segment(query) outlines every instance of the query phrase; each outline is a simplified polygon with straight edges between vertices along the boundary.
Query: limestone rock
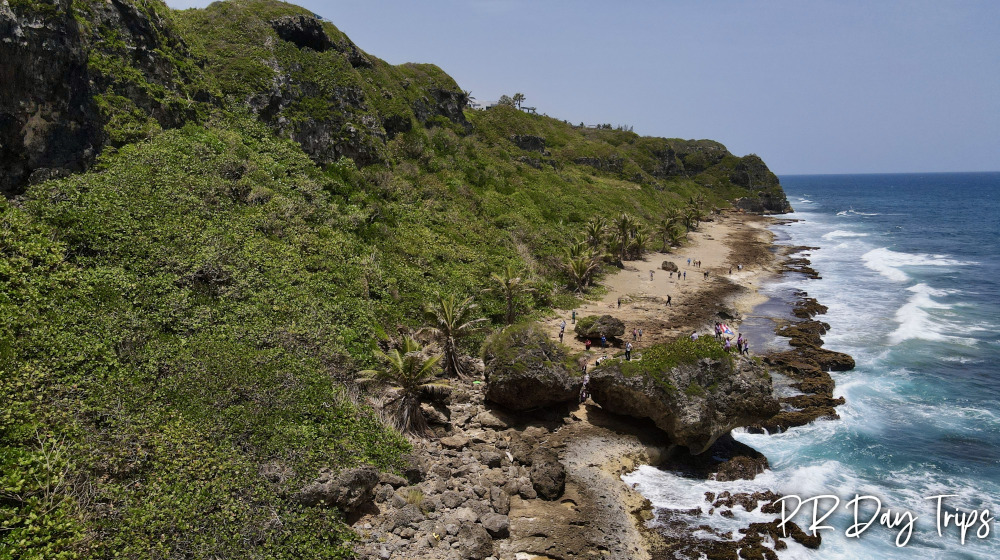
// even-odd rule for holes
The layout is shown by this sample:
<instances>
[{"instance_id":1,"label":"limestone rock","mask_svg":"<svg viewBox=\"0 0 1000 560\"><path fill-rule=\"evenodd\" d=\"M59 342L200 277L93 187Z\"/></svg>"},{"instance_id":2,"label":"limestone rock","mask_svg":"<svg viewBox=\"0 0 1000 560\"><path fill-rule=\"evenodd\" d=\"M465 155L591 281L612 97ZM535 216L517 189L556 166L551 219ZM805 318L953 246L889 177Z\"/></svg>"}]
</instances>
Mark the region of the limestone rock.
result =
<instances>
[{"instance_id":1,"label":"limestone rock","mask_svg":"<svg viewBox=\"0 0 1000 560\"><path fill-rule=\"evenodd\" d=\"M485 399L512 410L525 410L562 403L576 401L583 381L575 376L564 350L548 338L537 324L530 323L523 325L516 325L490 337L484 345L484 359L486 363L486 384Z\"/></svg>"},{"instance_id":2,"label":"limestone rock","mask_svg":"<svg viewBox=\"0 0 1000 560\"><path fill-rule=\"evenodd\" d=\"M459 551L463 558L481 560L491 555L493 551L493 544L491 536L483 526L479 524L464 524L459 530L457 536L459 544Z\"/></svg>"},{"instance_id":3,"label":"limestone rock","mask_svg":"<svg viewBox=\"0 0 1000 560\"><path fill-rule=\"evenodd\" d=\"M508 516L495 513L490 513L483 516L482 521L483 526L493 538L505 538L509 536L509 531L510 521Z\"/></svg>"},{"instance_id":4,"label":"limestone rock","mask_svg":"<svg viewBox=\"0 0 1000 560\"><path fill-rule=\"evenodd\" d=\"M665 271L674 272L679 270L677 266L674 262L670 261L663 261L661 264L661 269Z\"/></svg>"},{"instance_id":5,"label":"limestone rock","mask_svg":"<svg viewBox=\"0 0 1000 560\"><path fill-rule=\"evenodd\" d=\"M536 451L533 456L530 477L534 489L540 497L546 500L554 500L561 496L565 487L566 472L556 453L552 449L543 448Z\"/></svg>"},{"instance_id":6,"label":"limestone rock","mask_svg":"<svg viewBox=\"0 0 1000 560\"><path fill-rule=\"evenodd\" d=\"M310 506L320 505L337 507L345 512L351 512L374 498L374 489L379 481L379 473L374 467L366 466L346 470L334 477L331 471L327 470L322 471L316 481L304 488L299 495L300 503Z\"/></svg>"},{"instance_id":7,"label":"limestone rock","mask_svg":"<svg viewBox=\"0 0 1000 560\"><path fill-rule=\"evenodd\" d=\"M594 339L598 339L603 335L608 339L621 337L625 332L625 327L624 322L610 315L604 315L599 317L595 316L584 317L578 320L574 329L577 334L581 337Z\"/></svg>"},{"instance_id":8,"label":"limestone rock","mask_svg":"<svg viewBox=\"0 0 1000 560\"><path fill-rule=\"evenodd\" d=\"M593 400L606 410L635 417L649 418L676 443L688 447L693 454L703 453L719 437L729 433L733 428L755 424L767 419L779 411L779 405L773 396L770 378L763 366L748 360L740 360L735 369L728 360L701 358L695 363L682 364L665 371L624 375L618 362L595 369L591 375L589 386Z\"/></svg>"}]
</instances>

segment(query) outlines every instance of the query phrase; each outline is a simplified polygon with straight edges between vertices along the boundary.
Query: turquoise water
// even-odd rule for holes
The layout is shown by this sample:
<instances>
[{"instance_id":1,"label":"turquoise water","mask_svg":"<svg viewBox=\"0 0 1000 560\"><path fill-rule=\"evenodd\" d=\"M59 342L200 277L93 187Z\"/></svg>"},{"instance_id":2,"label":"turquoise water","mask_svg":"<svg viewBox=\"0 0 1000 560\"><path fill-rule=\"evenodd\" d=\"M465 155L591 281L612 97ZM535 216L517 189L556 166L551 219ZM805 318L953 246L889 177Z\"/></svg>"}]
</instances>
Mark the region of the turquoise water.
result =
<instances>
[{"instance_id":1,"label":"turquoise water","mask_svg":"<svg viewBox=\"0 0 1000 560\"><path fill-rule=\"evenodd\" d=\"M792 176L780 178L799 221L773 228L780 243L819 247L808 255L822 279L813 281L794 274L766 286L765 291L780 302L796 290L805 290L830 309L822 319L832 325L825 347L853 355L858 363L856 370L834 374L837 390L848 402L839 408L842 420L818 422L777 435L735 434L739 440L765 453L773 469L752 482L722 483L692 481L646 467L630 476L657 507L694 507L704 491L769 489L806 498L822 495L836 495L842 503L824 523L835 528L822 531L824 542L819 552L793 546L782 557L821 558L1000 558L1000 523L980 521L985 508L993 518L1000 503L1000 271L1000 172L967 174ZM892 529L874 524L857 538L847 538L844 531L856 521L844 504L858 494L879 497L883 511L916 517L906 546L895 546L905 522ZM953 495L942 499L944 512L978 513L963 542L953 522L938 535L936 501L927 497ZM711 524L728 528L761 516L747 513L730 520L712 518ZM801 526L810 522L811 504L795 519ZM866 523L875 508L863 508L859 520ZM821 514L834 502L824 500Z\"/></svg>"}]
</instances>

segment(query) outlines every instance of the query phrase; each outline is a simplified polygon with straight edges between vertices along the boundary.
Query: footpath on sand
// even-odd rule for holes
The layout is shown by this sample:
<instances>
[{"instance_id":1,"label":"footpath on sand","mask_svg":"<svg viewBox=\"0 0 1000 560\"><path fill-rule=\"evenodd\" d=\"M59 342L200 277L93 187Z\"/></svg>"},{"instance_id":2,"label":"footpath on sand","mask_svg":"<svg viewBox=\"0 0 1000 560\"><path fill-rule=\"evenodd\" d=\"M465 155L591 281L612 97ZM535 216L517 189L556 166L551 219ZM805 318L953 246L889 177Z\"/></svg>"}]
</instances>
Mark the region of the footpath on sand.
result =
<instances>
[{"instance_id":1,"label":"footpath on sand","mask_svg":"<svg viewBox=\"0 0 1000 560\"><path fill-rule=\"evenodd\" d=\"M599 281L607 290L599 300L592 300L576 309L576 319L592 315L610 315L624 322L626 332L620 344L631 341L633 328L643 330L642 340L633 343L637 352L653 344L667 342L697 330L700 334L713 336L712 327L720 311L734 316L747 313L766 299L757 289L764 279L778 271L775 257L769 249L774 235L766 229L770 218L738 214L715 216L715 221L702 223L697 231L689 233L687 244L668 253L654 252L647 254L643 260L625 261L623 269L608 275ZM552 338L557 338L562 321L566 320L565 344L575 350L584 348L584 340L574 338L572 310L560 310L543 324ZM598 340L591 349L597 356L619 350L610 347L603 353ZM672 274L660 268L664 261L673 262L679 269Z\"/></svg>"}]
</instances>

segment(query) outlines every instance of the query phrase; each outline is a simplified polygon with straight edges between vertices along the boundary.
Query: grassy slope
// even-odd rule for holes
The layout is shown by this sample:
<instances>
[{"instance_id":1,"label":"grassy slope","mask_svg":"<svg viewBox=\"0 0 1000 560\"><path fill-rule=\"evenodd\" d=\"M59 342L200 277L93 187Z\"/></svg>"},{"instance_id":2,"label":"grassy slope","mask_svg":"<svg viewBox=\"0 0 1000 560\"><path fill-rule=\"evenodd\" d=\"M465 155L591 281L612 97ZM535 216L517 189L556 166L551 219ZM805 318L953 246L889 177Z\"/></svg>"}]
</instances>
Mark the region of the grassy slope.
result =
<instances>
[{"instance_id":1,"label":"grassy slope","mask_svg":"<svg viewBox=\"0 0 1000 560\"><path fill-rule=\"evenodd\" d=\"M509 108L466 113L472 128L438 117L420 123L411 107L435 88L455 88L453 81L431 65L391 66L372 58L372 68L346 67L333 51L313 53L276 43L282 66L300 64L303 80L321 85L320 94L290 110L304 119L340 118L328 100L338 87L360 89L364 102L343 111L351 119L405 117L411 130L384 136L375 125L359 141L375 147L383 163L360 168L346 158L320 168L293 142L281 138L240 108L245 98L266 87L271 76L256 48L274 36L264 20L304 11L275 1L215 4L211 10L162 14L163 24L203 60L180 60L178 75L190 76L174 89L150 86L170 104L195 85L215 100L199 104L188 124L164 131L130 101L124 113L108 113L107 133L114 145L88 173L33 186L18 203L0 202L0 395L5 403L0 416L0 558L116 557L283 558L344 556L347 532L335 510L297 507L292 496L324 466L339 468L366 462L391 470L407 445L348 398L352 372L371 365L373 352L402 326L419 327L421 305L437 291L476 296L485 314L499 321L503 302L485 291L490 273L509 263L528 269L538 288L524 304L538 310L571 300L555 260L589 217L628 211L649 223L697 193L717 202L739 194L720 165L690 177L654 178L656 151L691 148L684 141L642 138L624 131L583 129ZM129 65L123 45L109 44L93 60L97 74ZM513 133L544 136L550 155L521 151L509 141ZM605 172L573 162L580 157L623 159L621 171ZM327 33L335 42L347 40L327 22ZM186 53L179 45L167 58Z\"/></svg>"}]
</instances>

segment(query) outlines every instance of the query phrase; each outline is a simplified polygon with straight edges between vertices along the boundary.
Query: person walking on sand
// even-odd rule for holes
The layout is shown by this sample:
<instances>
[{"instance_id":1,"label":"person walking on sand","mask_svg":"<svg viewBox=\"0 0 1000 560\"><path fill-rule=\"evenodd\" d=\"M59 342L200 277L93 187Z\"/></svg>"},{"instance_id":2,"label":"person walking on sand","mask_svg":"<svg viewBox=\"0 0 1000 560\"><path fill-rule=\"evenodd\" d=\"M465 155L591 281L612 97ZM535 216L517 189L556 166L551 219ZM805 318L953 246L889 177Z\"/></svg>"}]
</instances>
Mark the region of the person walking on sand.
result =
<instances>
[{"instance_id":1,"label":"person walking on sand","mask_svg":"<svg viewBox=\"0 0 1000 560\"><path fill-rule=\"evenodd\" d=\"M638 339L641 343L643 333L642 328L639 328L638 331Z\"/></svg>"},{"instance_id":2,"label":"person walking on sand","mask_svg":"<svg viewBox=\"0 0 1000 560\"><path fill-rule=\"evenodd\" d=\"M561 331L565 331L567 324L565 320L563 319L561 323L560 328Z\"/></svg>"},{"instance_id":3,"label":"person walking on sand","mask_svg":"<svg viewBox=\"0 0 1000 560\"><path fill-rule=\"evenodd\" d=\"M564 330L560 330L559 335L559 339L560 343L563 343L564 335Z\"/></svg>"},{"instance_id":4,"label":"person walking on sand","mask_svg":"<svg viewBox=\"0 0 1000 560\"><path fill-rule=\"evenodd\" d=\"M633 337L633 341L636 341L637 339L637 332L636 328L633 328L632 333Z\"/></svg>"},{"instance_id":5,"label":"person walking on sand","mask_svg":"<svg viewBox=\"0 0 1000 560\"><path fill-rule=\"evenodd\" d=\"M590 338L586 338L588 339L585 339L585 350L588 351L590 350L591 346L591 342Z\"/></svg>"},{"instance_id":6,"label":"person walking on sand","mask_svg":"<svg viewBox=\"0 0 1000 560\"><path fill-rule=\"evenodd\" d=\"M654 277L654 272L655 271L651 270L649 272L650 277L650 281L652 282Z\"/></svg>"},{"instance_id":7,"label":"person walking on sand","mask_svg":"<svg viewBox=\"0 0 1000 560\"><path fill-rule=\"evenodd\" d=\"M686 281L686 271L684 271L683 276L683 277Z\"/></svg>"},{"instance_id":8,"label":"person walking on sand","mask_svg":"<svg viewBox=\"0 0 1000 560\"><path fill-rule=\"evenodd\" d=\"M576 325L575 324L576 314L576 310L573 310L572 313L572 324Z\"/></svg>"},{"instance_id":9,"label":"person walking on sand","mask_svg":"<svg viewBox=\"0 0 1000 560\"><path fill-rule=\"evenodd\" d=\"M671 306L671 301L672 299L670 295L668 295L666 304L667 302L668 307Z\"/></svg>"},{"instance_id":10,"label":"person walking on sand","mask_svg":"<svg viewBox=\"0 0 1000 560\"><path fill-rule=\"evenodd\" d=\"M607 346L607 340L605 335L603 333L601 336L601 342L602 348L606 348Z\"/></svg>"},{"instance_id":11,"label":"person walking on sand","mask_svg":"<svg viewBox=\"0 0 1000 560\"><path fill-rule=\"evenodd\" d=\"M620 296L617 300L617 307L620 308L621 306L621 298Z\"/></svg>"},{"instance_id":12,"label":"person walking on sand","mask_svg":"<svg viewBox=\"0 0 1000 560\"><path fill-rule=\"evenodd\" d=\"M687 265L690 266L691 264L691 258L688 258L687 261Z\"/></svg>"},{"instance_id":13,"label":"person walking on sand","mask_svg":"<svg viewBox=\"0 0 1000 560\"><path fill-rule=\"evenodd\" d=\"M631 361L631 355L632 349L633 347L631 342L627 342L626 344L625 351L625 357L626 361Z\"/></svg>"}]
</instances>

